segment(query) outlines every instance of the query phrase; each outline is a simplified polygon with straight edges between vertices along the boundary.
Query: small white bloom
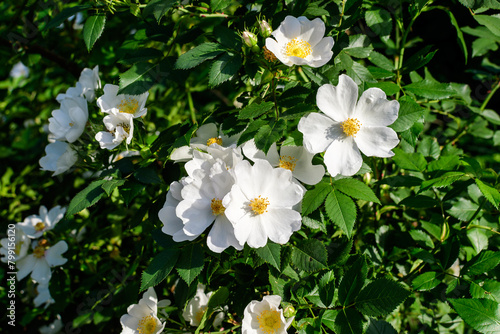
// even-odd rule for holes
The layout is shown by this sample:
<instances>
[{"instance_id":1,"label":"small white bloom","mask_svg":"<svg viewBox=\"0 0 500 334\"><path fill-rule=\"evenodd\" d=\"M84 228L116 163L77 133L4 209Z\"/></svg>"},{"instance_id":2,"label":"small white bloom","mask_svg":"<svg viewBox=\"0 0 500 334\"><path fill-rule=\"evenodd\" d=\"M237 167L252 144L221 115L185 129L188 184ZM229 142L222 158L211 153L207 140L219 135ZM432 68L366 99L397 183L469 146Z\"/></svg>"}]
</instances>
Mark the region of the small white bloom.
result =
<instances>
[{"instance_id":1,"label":"small white bloom","mask_svg":"<svg viewBox=\"0 0 500 334\"><path fill-rule=\"evenodd\" d=\"M173 237L173 240L178 242L195 240L197 236L190 236L186 235L183 229L184 225L181 219L176 214L176 206L183 200L182 197L181 192L184 186L191 182L191 178L182 178L179 182L175 181L170 184L169 190L167 193L166 201L162 209L158 212L158 216L161 222L163 223L162 232Z\"/></svg>"},{"instance_id":2,"label":"small white bloom","mask_svg":"<svg viewBox=\"0 0 500 334\"><path fill-rule=\"evenodd\" d=\"M205 286L201 284L198 284L196 294L188 303L182 314L185 321L189 322L191 326L198 327L204 314L207 310L208 306L208 302L213 292L209 292L205 294ZM213 323L214 327L219 327L224 317L224 312L219 312L215 317Z\"/></svg>"},{"instance_id":3,"label":"small white bloom","mask_svg":"<svg viewBox=\"0 0 500 334\"><path fill-rule=\"evenodd\" d=\"M195 179L189 184L182 189L181 193L183 200L176 206L176 215L183 221L184 225L183 230L186 235L196 237L205 231L209 226L213 225L207 237L207 246L214 252L220 253L230 246L232 246L239 250L243 248L235 238L233 226L225 215L225 208L222 203L222 200L229 191L234 183L234 179L223 161L217 160L211 167L207 175L201 179Z\"/></svg>"},{"instance_id":4,"label":"small white bloom","mask_svg":"<svg viewBox=\"0 0 500 334\"><path fill-rule=\"evenodd\" d=\"M388 101L384 92L378 88L370 88L363 93L357 102L358 88L355 82L346 75L341 75L337 87L327 84L320 87L317 93L317 105L323 113L311 113L301 119L298 125L298 130L303 133L303 142L306 149L312 153L325 152L324 161L328 171L331 176L341 175L350 176L358 172L361 167L363 161L360 151L367 156L390 157L395 154L391 151L400 142L395 131L387 126L393 123L398 118L399 104L396 100Z\"/></svg>"},{"instance_id":5,"label":"small white bloom","mask_svg":"<svg viewBox=\"0 0 500 334\"><path fill-rule=\"evenodd\" d=\"M235 148L241 134L240 133L232 136L227 136L222 132L221 127L213 123L209 123L203 125L198 128L194 137L190 141L190 146L183 146L174 150L169 158L177 162L190 160L193 156L193 148L207 152L209 147L215 147L214 143L225 148Z\"/></svg>"},{"instance_id":6,"label":"small white bloom","mask_svg":"<svg viewBox=\"0 0 500 334\"><path fill-rule=\"evenodd\" d=\"M96 134L95 138L99 143L101 148L111 150L118 146L125 139L127 144L130 144L133 137L134 126L133 121L133 116L132 114L117 112L117 109L112 109L110 114L104 117L103 121L108 131L101 131Z\"/></svg>"},{"instance_id":7,"label":"small white bloom","mask_svg":"<svg viewBox=\"0 0 500 334\"><path fill-rule=\"evenodd\" d=\"M90 102L96 99L95 90L101 88L101 82L99 76L99 66L95 66L94 69L85 68L81 73L79 78L79 82L82 86L82 93L89 102Z\"/></svg>"},{"instance_id":8,"label":"small white bloom","mask_svg":"<svg viewBox=\"0 0 500 334\"><path fill-rule=\"evenodd\" d=\"M44 232L53 229L56 224L63 218L67 208L61 208L61 206L57 206L48 211L46 207L42 205L39 209L39 215L31 215L27 217L24 221L17 224L29 238L36 239L43 235Z\"/></svg>"},{"instance_id":9,"label":"small white bloom","mask_svg":"<svg viewBox=\"0 0 500 334\"><path fill-rule=\"evenodd\" d=\"M151 286L143 295L138 304L132 304L127 309L127 313L120 318L120 322L122 326L122 334L154 334L161 333L165 327L165 323L162 323L157 316L157 307L158 301L157 296L153 288Z\"/></svg>"},{"instance_id":10,"label":"small white bloom","mask_svg":"<svg viewBox=\"0 0 500 334\"><path fill-rule=\"evenodd\" d=\"M230 191L224 198L222 203L225 208L225 215L234 226L235 235L241 246L247 243L250 247L257 248L265 246L268 238L272 241L281 244L287 243L291 235L301 227L301 214L291 208L301 201L304 193L303 188L293 181L291 171L283 168L273 168L268 161L256 159L255 163L252 167L248 161L243 161L234 167L235 182Z\"/></svg>"},{"instance_id":11,"label":"small white bloom","mask_svg":"<svg viewBox=\"0 0 500 334\"><path fill-rule=\"evenodd\" d=\"M61 241L50 247L46 245L46 240L32 241L33 253L28 255L16 263L18 270L16 279L21 280L29 274L31 273L31 278L35 281L42 284L47 284L51 277L51 267L60 266L66 263L68 261L60 255L67 251L68 247L67 243L65 241Z\"/></svg>"},{"instance_id":12,"label":"small white bloom","mask_svg":"<svg viewBox=\"0 0 500 334\"><path fill-rule=\"evenodd\" d=\"M0 251L0 255L2 255L1 261L8 264L9 250L13 247L9 247L9 243L10 244L14 243L15 261L18 261L26 256L30 246L31 241L28 237L23 231L19 224L16 224L15 231L15 236L10 235L6 238L2 238L0 241L1 246Z\"/></svg>"},{"instance_id":13,"label":"small white bloom","mask_svg":"<svg viewBox=\"0 0 500 334\"><path fill-rule=\"evenodd\" d=\"M45 308L46 308L51 304L55 302L52 298L50 292L48 283L44 283L46 284L40 284L36 287L37 295L34 299L34 303L35 307L38 307L45 303Z\"/></svg>"},{"instance_id":14,"label":"small white bloom","mask_svg":"<svg viewBox=\"0 0 500 334\"><path fill-rule=\"evenodd\" d=\"M268 296L264 296L262 301L253 300L246 306L242 323L242 334L267 334L271 333L276 334L287 334L287 329L291 324L294 318L284 319L283 311L280 307L281 297L277 295L270 295Z\"/></svg>"},{"instance_id":15,"label":"small white bloom","mask_svg":"<svg viewBox=\"0 0 500 334\"><path fill-rule=\"evenodd\" d=\"M140 95L134 95L118 94L119 86L110 84L106 84L103 89L104 95L98 98L97 103L103 113L110 113L113 108L119 113L129 114L133 116L134 119L145 115L147 111L145 104L150 92L146 92Z\"/></svg>"},{"instance_id":16,"label":"small white bloom","mask_svg":"<svg viewBox=\"0 0 500 334\"><path fill-rule=\"evenodd\" d=\"M88 118L88 110L87 101L81 97L67 97L61 101L61 108L53 111L52 114L53 117L49 118L49 131L53 133L56 139L61 140L65 140L72 143L78 139L85 129Z\"/></svg>"},{"instance_id":17,"label":"small white bloom","mask_svg":"<svg viewBox=\"0 0 500 334\"><path fill-rule=\"evenodd\" d=\"M45 325L39 328L39 332L42 334L56 334L60 332L63 328L63 323L62 323L60 315L57 315L57 316L56 320L52 323L48 325Z\"/></svg>"},{"instance_id":18,"label":"small white bloom","mask_svg":"<svg viewBox=\"0 0 500 334\"><path fill-rule=\"evenodd\" d=\"M15 78L23 77L27 78L29 75L29 68L25 66L22 62L17 62L13 67L10 72L10 77Z\"/></svg>"},{"instance_id":19,"label":"small white bloom","mask_svg":"<svg viewBox=\"0 0 500 334\"><path fill-rule=\"evenodd\" d=\"M81 97L83 96L83 87L80 82L77 82L75 86L76 87L69 87L65 93L61 93L57 95L56 100L61 103L64 99L70 98Z\"/></svg>"},{"instance_id":20,"label":"small white bloom","mask_svg":"<svg viewBox=\"0 0 500 334\"><path fill-rule=\"evenodd\" d=\"M288 169L292 171L292 175L298 180L306 184L314 185L320 182L325 173L325 168L321 165L313 165L312 162L313 154L309 152L302 146L282 146L279 155L277 150L276 143L272 144L267 154L256 148L254 138L244 144L242 147L243 152L247 158L253 161L256 159L263 159L269 161L272 166Z\"/></svg>"},{"instance_id":21,"label":"small white bloom","mask_svg":"<svg viewBox=\"0 0 500 334\"><path fill-rule=\"evenodd\" d=\"M67 143L59 141L57 141L48 144L45 149L46 155L39 160L40 165L42 170L54 171L53 176L63 173L73 166L77 162L78 158L76 151Z\"/></svg>"},{"instance_id":22,"label":"small white bloom","mask_svg":"<svg viewBox=\"0 0 500 334\"><path fill-rule=\"evenodd\" d=\"M230 170L244 159L240 148L225 148L218 145L214 145L207 148L207 154L199 151L193 151L193 159L189 161L185 164L185 169L188 175L193 179L201 179L208 175L213 165L219 160L225 164L226 169Z\"/></svg>"},{"instance_id":23,"label":"small white bloom","mask_svg":"<svg viewBox=\"0 0 500 334\"><path fill-rule=\"evenodd\" d=\"M273 38L266 38L266 48L270 51L283 63L288 66L297 65L308 65L312 67L319 67L324 65L332 58L333 54L332 49L334 42L332 37L324 37L325 29L325 24L319 17L311 21L303 16L296 18L292 16L286 16L285 20L281 23L278 29L272 32Z\"/></svg>"}]
</instances>

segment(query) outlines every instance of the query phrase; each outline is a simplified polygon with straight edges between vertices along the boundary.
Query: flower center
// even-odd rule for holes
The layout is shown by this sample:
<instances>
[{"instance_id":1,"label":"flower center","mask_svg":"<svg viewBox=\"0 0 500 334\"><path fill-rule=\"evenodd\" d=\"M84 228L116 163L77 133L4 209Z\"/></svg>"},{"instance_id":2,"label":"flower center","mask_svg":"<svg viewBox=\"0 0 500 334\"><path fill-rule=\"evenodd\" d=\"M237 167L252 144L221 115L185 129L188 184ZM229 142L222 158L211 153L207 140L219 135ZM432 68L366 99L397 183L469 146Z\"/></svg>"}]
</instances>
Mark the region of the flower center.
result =
<instances>
[{"instance_id":1,"label":"flower center","mask_svg":"<svg viewBox=\"0 0 500 334\"><path fill-rule=\"evenodd\" d=\"M15 253L16 255L20 255L20 252L22 247L24 243L23 241L20 241L16 243L15 246Z\"/></svg>"},{"instance_id":2,"label":"flower center","mask_svg":"<svg viewBox=\"0 0 500 334\"><path fill-rule=\"evenodd\" d=\"M312 49L310 44L307 42L303 40L298 38L295 38L286 44L284 52L286 56L293 56L302 58L306 58L308 56L312 53Z\"/></svg>"},{"instance_id":3,"label":"flower center","mask_svg":"<svg viewBox=\"0 0 500 334\"><path fill-rule=\"evenodd\" d=\"M74 125L74 123L70 122L69 125L71 127L75 126Z\"/></svg>"},{"instance_id":4,"label":"flower center","mask_svg":"<svg viewBox=\"0 0 500 334\"><path fill-rule=\"evenodd\" d=\"M297 159L291 156L280 156L279 165L279 167L286 169L287 169L293 172L296 166L297 160Z\"/></svg>"},{"instance_id":5,"label":"flower center","mask_svg":"<svg viewBox=\"0 0 500 334\"><path fill-rule=\"evenodd\" d=\"M36 246L33 252L34 257L39 258L40 258L44 257L45 253L45 247L41 246Z\"/></svg>"},{"instance_id":6,"label":"flower center","mask_svg":"<svg viewBox=\"0 0 500 334\"><path fill-rule=\"evenodd\" d=\"M121 101L119 105L117 106L120 112L125 113L133 114L137 111L138 107L138 101L134 98L126 98L122 100Z\"/></svg>"},{"instance_id":7,"label":"flower center","mask_svg":"<svg viewBox=\"0 0 500 334\"><path fill-rule=\"evenodd\" d=\"M124 123L121 123L116 126L121 126L126 133L129 134L130 130L130 126Z\"/></svg>"},{"instance_id":8,"label":"flower center","mask_svg":"<svg viewBox=\"0 0 500 334\"><path fill-rule=\"evenodd\" d=\"M207 309L207 306L203 306L196 312L195 316L195 320L198 322L196 323L200 323L203 317L203 316Z\"/></svg>"},{"instance_id":9,"label":"flower center","mask_svg":"<svg viewBox=\"0 0 500 334\"><path fill-rule=\"evenodd\" d=\"M360 130L361 124L356 118L349 118L343 122L341 122L341 128L344 133L348 136L352 136L355 137L355 136L358 132Z\"/></svg>"},{"instance_id":10,"label":"flower center","mask_svg":"<svg viewBox=\"0 0 500 334\"><path fill-rule=\"evenodd\" d=\"M41 231L45 229L45 224L42 222L38 222L34 227L37 232Z\"/></svg>"},{"instance_id":11,"label":"flower center","mask_svg":"<svg viewBox=\"0 0 500 334\"><path fill-rule=\"evenodd\" d=\"M276 333L281 327L281 322L280 315L278 311L268 310L264 310L257 318L261 330L266 333Z\"/></svg>"},{"instance_id":12,"label":"flower center","mask_svg":"<svg viewBox=\"0 0 500 334\"><path fill-rule=\"evenodd\" d=\"M223 145L222 144L222 139L219 137L214 137L207 140L207 146L209 146L213 144Z\"/></svg>"},{"instance_id":13,"label":"flower center","mask_svg":"<svg viewBox=\"0 0 500 334\"><path fill-rule=\"evenodd\" d=\"M267 212L267 208L270 203L269 202L267 198L262 198L259 194L259 196L251 200L249 205L255 215L263 214L263 213Z\"/></svg>"},{"instance_id":14,"label":"flower center","mask_svg":"<svg viewBox=\"0 0 500 334\"><path fill-rule=\"evenodd\" d=\"M139 334L153 334L156 329L156 322L153 316L149 315L144 317L139 321L139 322L137 330Z\"/></svg>"},{"instance_id":15,"label":"flower center","mask_svg":"<svg viewBox=\"0 0 500 334\"><path fill-rule=\"evenodd\" d=\"M223 214L225 212L225 208L222 204L222 200L217 198L213 198L211 201L211 207L213 215L215 216Z\"/></svg>"}]
</instances>

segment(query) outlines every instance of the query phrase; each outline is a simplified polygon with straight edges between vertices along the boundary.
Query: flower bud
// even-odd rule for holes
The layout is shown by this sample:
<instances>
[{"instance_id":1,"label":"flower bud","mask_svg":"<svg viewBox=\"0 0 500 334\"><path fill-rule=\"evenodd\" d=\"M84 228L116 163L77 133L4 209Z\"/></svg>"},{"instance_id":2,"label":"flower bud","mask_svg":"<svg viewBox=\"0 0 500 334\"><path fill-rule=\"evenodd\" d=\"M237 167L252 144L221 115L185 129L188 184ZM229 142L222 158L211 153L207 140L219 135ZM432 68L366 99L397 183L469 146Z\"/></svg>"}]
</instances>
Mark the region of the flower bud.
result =
<instances>
[{"instance_id":1,"label":"flower bud","mask_svg":"<svg viewBox=\"0 0 500 334\"><path fill-rule=\"evenodd\" d=\"M283 314L285 318L289 318L295 316L296 312L295 308L294 307L291 303L282 303L284 308Z\"/></svg>"},{"instance_id":2,"label":"flower bud","mask_svg":"<svg viewBox=\"0 0 500 334\"><path fill-rule=\"evenodd\" d=\"M260 28L260 32L263 37L266 38L270 36L271 36L272 30L272 29L267 21L263 20L259 22Z\"/></svg>"},{"instance_id":3,"label":"flower bud","mask_svg":"<svg viewBox=\"0 0 500 334\"><path fill-rule=\"evenodd\" d=\"M251 48L256 45L257 45L258 41L257 36L254 34L248 31L244 31L241 36L243 41L245 45Z\"/></svg>"}]
</instances>

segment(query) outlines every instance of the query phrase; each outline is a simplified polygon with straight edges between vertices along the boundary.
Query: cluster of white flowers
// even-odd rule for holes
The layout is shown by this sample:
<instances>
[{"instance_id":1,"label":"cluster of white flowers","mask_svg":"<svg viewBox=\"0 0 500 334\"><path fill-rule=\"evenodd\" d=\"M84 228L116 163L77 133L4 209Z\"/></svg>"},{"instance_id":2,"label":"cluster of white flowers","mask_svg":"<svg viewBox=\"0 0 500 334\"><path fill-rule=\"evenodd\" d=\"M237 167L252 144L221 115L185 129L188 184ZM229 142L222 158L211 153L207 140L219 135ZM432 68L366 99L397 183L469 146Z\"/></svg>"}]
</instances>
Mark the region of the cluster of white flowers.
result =
<instances>
[{"instance_id":1,"label":"cluster of white flowers","mask_svg":"<svg viewBox=\"0 0 500 334\"><path fill-rule=\"evenodd\" d=\"M67 260L61 255L68 250L68 244L62 240L53 245L44 236L45 232L51 230L64 216L66 209L57 206L48 211L45 206L41 206L38 215L31 215L25 218L23 222L18 222L15 226L15 258L17 269L17 279L21 280L26 277L31 273L31 279L38 284L36 290L38 294L34 301L36 307L45 303L46 307L53 302L49 289L49 282L52 276L51 268L65 264ZM0 253L2 256L1 261L6 263L8 258L8 250L11 242L8 238L0 239L1 246Z\"/></svg>"},{"instance_id":2,"label":"cluster of white flowers","mask_svg":"<svg viewBox=\"0 0 500 334\"><path fill-rule=\"evenodd\" d=\"M55 98L60 104L60 108L53 111L52 116L49 120L49 139L50 143L45 147L46 156L42 157L39 162L43 170L54 171L53 176L63 173L73 166L76 162L78 158L77 153L70 144L74 143L80 137L84 131L89 117L88 107L88 103L96 99L95 91L101 87L101 84L98 72L98 65L93 69L85 68L81 73L79 80L74 87L69 88L64 94L60 94Z\"/></svg>"},{"instance_id":3,"label":"cluster of white flowers","mask_svg":"<svg viewBox=\"0 0 500 334\"><path fill-rule=\"evenodd\" d=\"M257 148L252 140L239 147L235 146L240 135L229 137L221 135L216 124L206 124L199 128L189 147L181 147L171 154L177 161L192 158L185 165L187 176L171 184L164 206L159 212L159 218L164 224L162 231L178 242L194 240L213 224L207 236L207 245L213 251L219 253L232 246L240 251L246 243L253 248L265 247L268 239L280 244L287 243L291 235L301 227L300 203L306 190L300 183L317 184L324 175L324 167L312 165L312 155L302 147L294 146L283 146L279 155L275 144L271 147L267 154ZM244 159L243 154L255 164Z\"/></svg>"}]
</instances>

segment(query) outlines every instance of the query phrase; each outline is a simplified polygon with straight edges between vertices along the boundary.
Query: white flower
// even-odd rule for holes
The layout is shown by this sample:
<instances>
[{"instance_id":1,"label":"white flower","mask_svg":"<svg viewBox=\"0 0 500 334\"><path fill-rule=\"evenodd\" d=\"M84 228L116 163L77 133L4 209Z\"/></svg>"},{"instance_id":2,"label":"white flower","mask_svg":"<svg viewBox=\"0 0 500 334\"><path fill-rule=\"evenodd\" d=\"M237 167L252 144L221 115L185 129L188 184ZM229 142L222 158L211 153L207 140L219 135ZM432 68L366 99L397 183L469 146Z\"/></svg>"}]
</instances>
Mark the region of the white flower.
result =
<instances>
[{"instance_id":1,"label":"white flower","mask_svg":"<svg viewBox=\"0 0 500 334\"><path fill-rule=\"evenodd\" d=\"M162 232L173 237L173 240L178 242L195 240L197 236L190 236L186 235L183 229L184 225L181 219L176 214L176 207L182 200L181 192L184 186L190 182L190 178L182 178L179 182L175 181L170 184L170 187L166 197L166 201L162 209L158 212L158 216L161 222L163 223Z\"/></svg>"},{"instance_id":2,"label":"white flower","mask_svg":"<svg viewBox=\"0 0 500 334\"><path fill-rule=\"evenodd\" d=\"M216 144L207 148L207 154L199 151L193 151L193 159L189 161L185 164L185 170L190 177L194 179L202 179L207 175L212 167L218 160L222 161L227 169L231 169L244 159L240 148L225 148Z\"/></svg>"},{"instance_id":3,"label":"white flower","mask_svg":"<svg viewBox=\"0 0 500 334\"><path fill-rule=\"evenodd\" d=\"M384 92L378 88L370 88L363 93L357 103L358 88L354 81L346 75L341 75L337 87L327 84L320 87L317 94L317 105L324 114L318 113L311 113L301 119L298 125L298 130L303 133L303 142L306 149L312 153L326 152L324 156L324 162L331 176L341 175L350 176L358 172L361 167L363 160L360 151L367 156L390 157L395 154L391 151L400 142L395 131L387 126L393 123L398 118L399 105L398 101L388 101Z\"/></svg>"},{"instance_id":4,"label":"white flower","mask_svg":"<svg viewBox=\"0 0 500 334\"><path fill-rule=\"evenodd\" d=\"M16 224L14 231L16 235L10 235L6 238L2 238L0 241L1 246L0 251L0 255L2 255L1 261L8 264L9 254L9 249L12 249L12 246L14 246L14 253L15 261L18 261L26 256L30 246L30 241L28 237L23 231L19 224Z\"/></svg>"},{"instance_id":5,"label":"white flower","mask_svg":"<svg viewBox=\"0 0 500 334\"><path fill-rule=\"evenodd\" d=\"M183 146L174 150L169 158L177 162L190 160L193 156L193 148L205 151L214 144L227 148L230 147L235 148L241 133L231 136L227 136L222 132L221 127L213 123L209 123L201 126L197 129L196 134L190 141L190 146Z\"/></svg>"},{"instance_id":6,"label":"white flower","mask_svg":"<svg viewBox=\"0 0 500 334\"><path fill-rule=\"evenodd\" d=\"M101 131L96 134L95 138L99 143L101 148L111 150L118 146L125 139L127 144L130 144L133 137L134 126L133 121L133 115L127 113L123 113L119 112L115 109L112 109L110 114L104 117L103 121L108 131Z\"/></svg>"},{"instance_id":7,"label":"white flower","mask_svg":"<svg viewBox=\"0 0 500 334\"><path fill-rule=\"evenodd\" d=\"M213 225L207 237L207 245L213 252L220 253L230 246L232 246L239 250L243 248L235 238L233 226L226 216L222 200L229 191L234 183L234 179L223 161L217 160L211 167L209 173L201 179L195 179L189 184L182 189L181 193L183 200L176 206L176 215L183 221L184 225L183 230L186 235L196 237L203 233L213 222Z\"/></svg>"},{"instance_id":8,"label":"white flower","mask_svg":"<svg viewBox=\"0 0 500 334\"><path fill-rule=\"evenodd\" d=\"M242 147L243 152L247 158L253 161L256 159L263 159L269 161L273 167L279 167L289 169L294 177L298 180L306 184L313 185L319 183L326 172L322 165L313 165L312 162L313 154L305 150L303 146L282 146L279 155L276 147L276 143L272 144L267 154L260 150L258 150L253 139L244 144Z\"/></svg>"},{"instance_id":9,"label":"white flower","mask_svg":"<svg viewBox=\"0 0 500 334\"><path fill-rule=\"evenodd\" d=\"M296 18L292 16L286 16L285 20L281 23L277 30L273 31L272 34L275 39L271 38L266 38L266 48L270 51L283 63L288 66L297 65L308 65L312 67L319 67L324 65L331 59L333 54L332 49L334 42L332 37L323 37L325 32L325 24L319 17L311 21L303 16Z\"/></svg>"},{"instance_id":10,"label":"white flower","mask_svg":"<svg viewBox=\"0 0 500 334\"><path fill-rule=\"evenodd\" d=\"M13 67L10 72L10 77L15 78L23 77L27 78L29 75L29 68L25 66L22 62L17 62Z\"/></svg>"},{"instance_id":11,"label":"white flower","mask_svg":"<svg viewBox=\"0 0 500 334\"><path fill-rule=\"evenodd\" d=\"M62 323L60 315L57 315L57 317L55 321L49 325L45 325L39 328L39 332L42 334L56 334L60 332L63 328L63 323Z\"/></svg>"},{"instance_id":12,"label":"white flower","mask_svg":"<svg viewBox=\"0 0 500 334\"><path fill-rule=\"evenodd\" d=\"M242 334L287 334L287 329L291 324L294 318L285 319L283 315L283 310L279 308L281 300L281 297L277 295L271 295L267 296L264 296L262 301L253 300L246 306L242 323Z\"/></svg>"},{"instance_id":13,"label":"white flower","mask_svg":"<svg viewBox=\"0 0 500 334\"><path fill-rule=\"evenodd\" d=\"M50 292L48 283L44 283L46 284L40 284L36 287L37 295L34 299L34 303L35 307L38 307L45 303L45 308L46 308L51 304L55 302L52 298Z\"/></svg>"},{"instance_id":14,"label":"white flower","mask_svg":"<svg viewBox=\"0 0 500 334\"><path fill-rule=\"evenodd\" d=\"M224 198L222 202L226 216L234 226L236 238L242 246L246 242L250 247L257 248L265 246L268 238L272 241L281 244L287 243L292 233L300 229L301 225L301 215L291 208L301 201L304 193L301 186L292 181L292 171L281 168L273 168L268 161L256 159L255 163L252 167L248 161L243 161L234 167L235 183L230 192Z\"/></svg>"},{"instance_id":15,"label":"white flower","mask_svg":"<svg viewBox=\"0 0 500 334\"><path fill-rule=\"evenodd\" d=\"M29 238L36 239L43 235L44 232L53 229L56 224L63 218L67 208L62 208L59 206L57 206L48 211L46 207L42 205L39 209L39 215L31 215L27 217L24 221L17 224Z\"/></svg>"},{"instance_id":16,"label":"white flower","mask_svg":"<svg viewBox=\"0 0 500 334\"><path fill-rule=\"evenodd\" d=\"M96 99L95 90L101 88L101 82L99 76L99 66L95 66L94 69L85 68L81 73L79 78L79 82L82 87L82 93L89 102L90 102Z\"/></svg>"},{"instance_id":17,"label":"white flower","mask_svg":"<svg viewBox=\"0 0 500 334\"><path fill-rule=\"evenodd\" d=\"M69 98L82 97L83 93L83 87L80 82L77 82L75 86L76 87L69 87L65 93L61 93L57 95L56 100L61 103L63 100Z\"/></svg>"},{"instance_id":18,"label":"white flower","mask_svg":"<svg viewBox=\"0 0 500 334\"><path fill-rule=\"evenodd\" d=\"M149 94L149 92L146 92L140 95L134 95L118 94L119 86L115 85L107 84L103 87L104 95L98 98L97 103L103 113L110 113L112 109L116 109L120 113L129 114L136 118L140 117L146 114L148 108L145 108L145 104Z\"/></svg>"},{"instance_id":19,"label":"white flower","mask_svg":"<svg viewBox=\"0 0 500 334\"><path fill-rule=\"evenodd\" d=\"M81 97L67 97L61 101L61 108L53 111L52 114L53 117L49 118L49 131L55 135L55 139L61 140L65 140L72 143L78 139L85 129L88 118L88 112L87 101Z\"/></svg>"},{"instance_id":20,"label":"white flower","mask_svg":"<svg viewBox=\"0 0 500 334\"><path fill-rule=\"evenodd\" d=\"M68 250L68 244L64 241L60 241L54 245L49 247L46 240L41 240L32 242L33 253L28 255L16 263L18 270L17 275L17 279L20 280L27 276L30 272L33 280L39 283L44 284L48 283L51 277L51 267L60 266L66 263L68 261L60 255Z\"/></svg>"},{"instance_id":21,"label":"white flower","mask_svg":"<svg viewBox=\"0 0 500 334\"><path fill-rule=\"evenodd\" d=\"M67 143L59 141L55 141L54 143L50 143L46 146L45 151L47 155L38 160L42 170L54 171L53 176L63 173L73 166L78 159L76 151L72 149L70 145Z\"/></svg>"},{"instance_id":22,"label":"white flower","mask_svg":"<svg viewBox=\"0 0 500 334\"><path fill-rule=\"evenodd\" d=\"M151 286L143 295L138 304L132 304L127 309L127 313L120 318L120 322L122 326L122 334L153 334L160 333L163 331L165 324L161 322L157 316L157 307L158 301L157 296L153 288Z\"/></svg>"},{"instance_id":23,"label":"white flower","mask_svg":"<svg viewBox=\"0 0 500 334\"><path fill-rule=\"evenodd\" d=\"M199 326L204 314L207 310L208 306L208 302L213 292L209 292L205 295L205 286L201 284L198 284L196 294L188 303L182 314L185 321L189 322L191 326ZM224 312L219 312L215 317L213 324L214 327L219 327L224 317Z\"/></svg>"}]
</instances>

